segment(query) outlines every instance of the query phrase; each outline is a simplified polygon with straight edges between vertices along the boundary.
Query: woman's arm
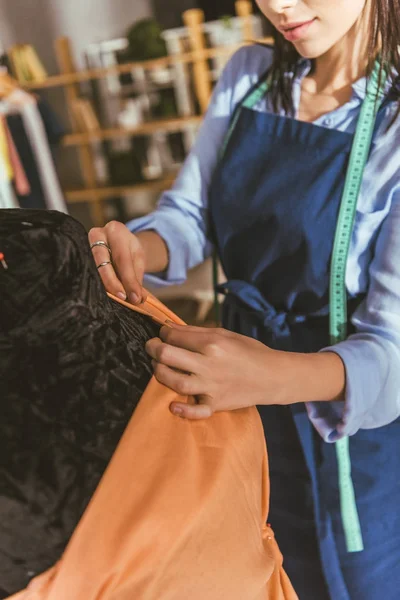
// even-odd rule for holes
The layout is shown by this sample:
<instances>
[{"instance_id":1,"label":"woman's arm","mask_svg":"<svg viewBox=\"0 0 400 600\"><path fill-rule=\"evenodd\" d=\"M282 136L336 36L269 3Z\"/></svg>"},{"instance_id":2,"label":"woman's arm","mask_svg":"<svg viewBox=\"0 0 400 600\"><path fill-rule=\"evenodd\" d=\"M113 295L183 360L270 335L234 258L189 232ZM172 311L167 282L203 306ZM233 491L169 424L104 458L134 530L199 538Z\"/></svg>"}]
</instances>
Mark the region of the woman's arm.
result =
<instances>
[{"instance_id":1,"label":"woman's arm","mask_svg":"<svg viewBox=\"0 0 400 600\"><path fill-rule=\"evenodd\" d=\"M381 227L375 246L375 253L369 271L369 285L367 297L352 318L357 332L345 341L316 354L297 354L274 351L251 339L227 331L177 327L163 328L160 339L151 340L146 348L154 360L155 372L158 379L179 393L186 395L197 395L199 406L178 405L181 416L192 418L205 418L215 411L236 409L259 404L289 404L306 401L311 420L326 441L332 442L346 435L352 435L362 428L380 427L394 421L400 413L400 190L393 195L390 211Z\"/></svg>"},{"instance_id":2,"label":"woman's arm","mask_svg":"<svg viewBox=\"0 0 400 600\"><path fill-rule=\"evenodd\" d=\"M299 354L272 350L257 340L221 329L210 329L172 325L161 330L161 337L148 341L147 350L154 361L153 366L158 380L182 395L195 396L198 404L190 405L183 403L174 404L171 408L174 413L186 418L195 419L210 417L214 412L239 409L251 406L274 404L287 405L316 399L328 402L336 400L342 396L345 382L343 361L334 353L318 354Z\"/></svg>"},{"instance_id":3,"label":"woman's arm","mask_svg":"<svg viewBox=\"0 0 400 600\"><path fill-rule=\"evenodd\" d=\"M322 406L318 403L308 405L308 411L311 419L326 441L334 441L346 435L354 435L360 428L367 429L380 427L390 423L400 416L400 224L400 187L394 191L390 210L382 225L376 242L374 256L369 269L369 283L367 297L353 316L352 321L356 329L356 333L343 342L325 350L337 353L344 362L346 373L346 387L345 402L333 403L330 407Z\"/></svg>"}]
</instances>

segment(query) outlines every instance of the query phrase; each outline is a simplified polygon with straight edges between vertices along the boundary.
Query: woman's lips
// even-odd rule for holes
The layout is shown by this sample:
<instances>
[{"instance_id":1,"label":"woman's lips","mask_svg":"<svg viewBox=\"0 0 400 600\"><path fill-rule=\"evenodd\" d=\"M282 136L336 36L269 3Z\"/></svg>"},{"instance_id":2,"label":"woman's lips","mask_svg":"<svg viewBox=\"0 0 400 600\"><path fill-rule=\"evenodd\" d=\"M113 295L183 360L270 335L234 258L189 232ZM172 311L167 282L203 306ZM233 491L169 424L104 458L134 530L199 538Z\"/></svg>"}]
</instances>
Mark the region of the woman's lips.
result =
<instances>
[{"instance_id":1,"label":"woman's lips","mask_svg":"<svg viewBox=\"0 0 400 600\"><path fill-rule=\"evenodd\" d=\"M291 25L285 26L280 29L282 33L287 40L292 42L300 39L304 37L311 25L314 23L315 19L306 22L300 23L295 23Z\"/></svg>"}]
</instances>

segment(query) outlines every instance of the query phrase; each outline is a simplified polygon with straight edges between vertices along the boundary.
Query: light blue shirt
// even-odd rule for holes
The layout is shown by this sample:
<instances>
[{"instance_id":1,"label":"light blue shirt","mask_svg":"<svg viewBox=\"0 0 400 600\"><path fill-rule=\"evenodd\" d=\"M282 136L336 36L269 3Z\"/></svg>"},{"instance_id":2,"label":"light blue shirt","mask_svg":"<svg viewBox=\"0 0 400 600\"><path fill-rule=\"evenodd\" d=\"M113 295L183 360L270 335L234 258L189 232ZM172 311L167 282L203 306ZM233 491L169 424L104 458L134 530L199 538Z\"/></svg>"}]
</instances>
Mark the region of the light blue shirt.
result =
<instances>
[{"instance_id":1,"label":"light blue shirt","mask_svg":"<svg viewBox=\"0 0 400 600\"><path fill-rule=\"evenodd\" d=\"M400 117L388 128L397 106L392 103L386 109L385 117L376 134L372 151L364 175L362 189L359 198L346 275L346 285L350 296L366 292L366 298L351 319L357 331L343 342L331 347L344 361L347 379L345 402L312 402L307 406L310 419L325 441L333 442L347 435L354 435L361 427L366 429L382 427L400 416ZM170 262L167 272L158 277L148 276L149 280L159 285L177 284L184 281L188 270L205 260L213 251L207 236L208 208L208 191L219 153L235 107L269 67L272 57L271 49L253 45L240 50L232 57L215 89L210 106L198 135L197 140L172 189L163 194L155 211L146 217L132 221L127 225L132 232L150 229L157 231L164 239L170 251ZM361 105L366 93L366 79L354 83L352 97L348 103L314 121L316 125L354 134ZM310 71L310 62L304 61L294 85L294 99L296 111L299 105L301 80ZM273 112L268 99L263 99L254 110Z\"/></svg>"}]
</instances>

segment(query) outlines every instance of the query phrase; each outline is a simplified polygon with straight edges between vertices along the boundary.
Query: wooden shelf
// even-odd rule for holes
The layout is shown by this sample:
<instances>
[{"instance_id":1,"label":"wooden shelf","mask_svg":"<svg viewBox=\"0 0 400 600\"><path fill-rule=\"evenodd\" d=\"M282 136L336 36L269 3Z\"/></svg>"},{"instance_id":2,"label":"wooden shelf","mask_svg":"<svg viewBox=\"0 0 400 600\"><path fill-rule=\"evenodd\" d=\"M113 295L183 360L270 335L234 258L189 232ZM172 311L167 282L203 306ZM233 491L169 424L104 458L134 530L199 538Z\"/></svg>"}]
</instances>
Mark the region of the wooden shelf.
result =
<instances>
[{"instance_id":1,"label":"wooden shelf","mask_svg":"<svg viewBox=\"0 0 400 600\"><path fill-rule=\"evenodd\" d=\"M178 44L182 53L171 55L157 59L82 70L76 70L70 40L66 37L60 37L55 44L56 56L60 74L49 77L43 81L25 84L25 89L35 91L60 87L64 89L72 132L62 139L62 147L75 147L79 160L84 188L64 191L68 203L88 202L93 225L102 226L107 218L104 208L104 200L123 195L144 191L159 193L171 187L176 177L176 172L171 171L162 179L121 186L98 186L96 175L96 149L92 143L118 138L153 135L158 132L173 133L198 127L207 109L212 92L213 68L211 63L212 59L223 57L229 58L239 48L256 43L273 43L272 38L253 39L252 16L252 5L250 0L235 0L236 13L242 18L242 42L227 46L208 48L204 31L204 13L198 9L187 10L182 17L187 28L188 43L191 51L185 52L183 43ZM194 96L200 109L201 116L183 117L146 122L131 128L116 127L84 132L80 131L76 111L76 101L82 97L81 83L124 74L135 74L135 69L141 77L144 71L151 75L157 70L171 69L171 77L179 77L182 71L187 71L192 75ZM182 65L188 65L189 69L182 69Z\"/></svg>"},{"instance_id":2,"label":"wooden shelf","mask_svg":"<svg viewBox=\"0 0 400 600\"><path fill-rule=\"evenodd\" d=\"M159 132L173 133L181 131L189 127L200 126L203 116L194 116L192 117L182 117L170 119L157 120L142 124L136 127L128 128L119 128L101 129L89 132L69 134L63 137L62 144L65 146L85 145L95 141L106 140L124 137L129 137L150 135Z\"/></svg>"},{"instance_id":3,"label":"wooden shelf","mask_svg":"<svg viewBox=\"0 0 400 600\"><path fill-rule=\"evenodd\" d=\"M94 198L103 200L120 195L143 191L149 191L160 192L171 187L175 180L175 175L170 175L163 179L135 184L123 186L97 187L95 188L84 188L64 191L67 200L69 203L92 202Z\"/></svg>"},{"instance_id":4,"label":"wooden shelf","mask_svg":"<svg viewBox=\"0 0 400 600\"><path fill-rule=\"evenodd\" d=\"M195 52L189 52L182 54L172 55L157 59L138 62L133 62L101 68L84 70L52 76L43 81L25 85L25 89L36 90L63 86L80 83L96 79L102 79L110 75L119 75L128 73L137 68L151 70L162 68L172 67L177 64L194 63L198 61L211 59L226 55L229 56L242 47L255 42L246 42L246 43L206 49ZM256 41L262 43L273 43L271 37Z\"/></svg>"}]
</instances>

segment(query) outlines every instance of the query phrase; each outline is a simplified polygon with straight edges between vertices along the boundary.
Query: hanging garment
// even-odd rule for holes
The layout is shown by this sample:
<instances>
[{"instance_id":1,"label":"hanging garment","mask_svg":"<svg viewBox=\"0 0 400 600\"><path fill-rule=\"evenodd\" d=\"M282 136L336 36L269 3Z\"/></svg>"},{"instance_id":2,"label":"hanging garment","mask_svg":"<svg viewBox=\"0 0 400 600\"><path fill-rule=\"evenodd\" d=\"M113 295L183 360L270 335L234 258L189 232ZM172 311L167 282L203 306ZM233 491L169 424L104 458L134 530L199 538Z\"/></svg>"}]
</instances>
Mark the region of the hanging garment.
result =
<instances>
[{"instance_id":1,"label":"hanging garment","mask_svg":"<svg viewBox=\"0 0 400 600\"><path fill-rule=\"evenodd\" d=\"M60 142L65 133L65 129L62 123L48 102L43 97L39 97L37 100L37 104L43 124L45 128L46 136L51 149L55 148Z\"/></svg>"},{"instance_id":2,"label":"hanging garment","mask_svg":"<svg viewBox=\"0 0 400 600\"><path fill-rule=\"evenodd\" d=\"M4 119L2 116L0 119L0 153L3 163L4 169L4 173L9 182L13 181L14 177L14 171L12 163L10 154L8 141L7 134L4 123Z\"/></svg>"},{"instance_id":3,"label":"hanging garment","mask_svg":"<svg viewBox=\"0 0 400 600\"><path fill-rule=\"evenodd\" d=\"M27 568L58 541L62 541L115 441L124 429L139 389L149 381L150 359L144 352L144 341L157 334L160 323L180 320L151 296L145 305L134 307L106 295L94 264L83 228L68 216L48 211L17 211L0 213L0 246L9 268L0 272L0 284L6 293L0 297L0 347L2 354L0 385L0 487L6 497L0 497L0 575L6 580L10 566ZM255 408L218 414L206 422L187 422L171 415L169 405L177 396L152 378L90 503L59 563L52 570L34 579L27 589L14 597L19 600L132 600L227 600L293 600L297 598L283 570L281 555L267 522L269 493L267 457L261 421ZM0 576L0 587L8 589Z\"/></svg>"},{"instance_id":4,"label":"hanging garment","mask_svg":"<svg viewBox=\"0 0 400 600\"><path fill-rule=\"evenodd\" d=\"M8 147L9 154L14 176L14 180L15 186L16 191L19 196L28 196L31 192L29 184L26 175L13 139L6 120L7 119L3 118L3 123L5 130Z\"/></svg>"},{"instance_id":5,"label":"hanging garment","mask_svg":"<svg viewBox=\"0 0 400 600\"><path fill-rule=\"evenodd\" d=\"M64 196L61 189L46 135L46 132L41 115L36 102L32 101L25 101L21 107L21 114L28 138L35 156L36 161L42 184L44 190L47 208L67 213L67 209Z\"/></svg>"},{"instance_id":6,"label":"hanging garment","mask_svg":"<svg viewBox=\"0 0 400 600\"><path fill-rule=\"evenodd\" d=\"M9 156L5 128L0 121L0 209L10 208L14 208L18 207L18 202L14 190L12 180L13 176L13 172Z\"/></svg>"},{"instance_id":7,"label":"hanging garment","mask_svg":"<svg viewBox=\"0 0 400 600\"><path fill-rule=\"evenodd\" d=\"M223 157L215 173L210 192L210 207L216 244L228 282L218 290L226 295L223 311L223 324L226 328L257 339L273 348L289 351L316 352L329 345L329 279L331 254L337 218L352 141L352 135L261 111L241 105ZM364 553L347 554L341 518L335 445L324 443L311 425L304 404L291 407L271 406L259 408L268 442L272 493L270 519L285 557L285 567L301 600L375 600L379 597L396 600L400 583L400 570L395 566L400 560L400 519L397 507L400 501L400 483L399 420L381 429L361 430L350 439L352 474L365 546ZM349 298L349 315L353 312L363 298ZM379 508L384 505L386 509L382 516Z\"/></svg>"},{"instance_id":8,"label":"hanging garment","mask_svg":"<svg viewBox=\"0 0 400 600\"><path fill-rule=\"evenodd\" d=\"M26 209L34 208L39 209L46 209L45 195L38 171L34 154L25 130L22 118L19 114L8 114L6 118L10 132L15 144L30 186L30 195L17 195L18 201L20 207Z\"/></svg>"},{"instance_id":9,"label":"hanging garment","mask_svg":"<svg viewBox=\"0 0 400 600\"><path fill-rule=\"evenodd\" d=\"M2 104L1 110L7 117L7 122L13 139L19 154L31 188L31 194L18 194L19 205L24 208L48 208L68 212L55 169L50 145L58 142L63 132L62 128L46 103L41 100L37 102L34 97L20 90L16 90Z\"/></svg>"}]
</instances>

